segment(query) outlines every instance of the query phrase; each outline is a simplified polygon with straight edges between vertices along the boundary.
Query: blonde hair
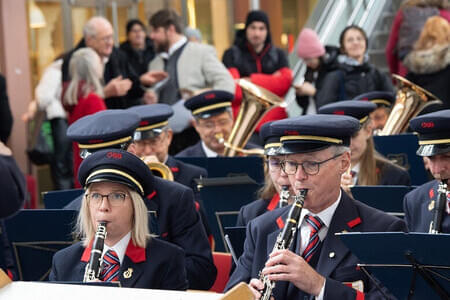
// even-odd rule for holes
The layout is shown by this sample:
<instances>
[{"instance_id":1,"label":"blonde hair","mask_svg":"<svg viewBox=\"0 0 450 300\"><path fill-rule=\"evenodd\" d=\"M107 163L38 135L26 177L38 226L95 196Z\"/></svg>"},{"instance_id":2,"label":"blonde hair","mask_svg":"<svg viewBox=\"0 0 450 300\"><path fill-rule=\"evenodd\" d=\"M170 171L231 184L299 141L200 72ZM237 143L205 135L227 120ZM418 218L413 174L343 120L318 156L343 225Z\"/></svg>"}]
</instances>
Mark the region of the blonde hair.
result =
<instances>
[{"instance_id":1,"label":"blonde hair","mask_svg":"<svg viewBox=\"0 0 450 300\"><path fill-rule=\"evenodd\" d=\"M439 16L434 16L429 18L428 18L425 24L419 37L414 46L414 50L424 50L432 48L435 45L444 45L450 43L450 27L449 22L445 19Z\"/></svg>"},{"instance_id":2,"label":"blonde hair","mask_svg":"<svg viewBox=\"0 0 450 300\"><path fill-rule=\"evenodd\" d=\"M141 196L137 192L126 187L133 205L133 220L131 234L131 238L134 244L134 245L145 248L148 240L150 239L150 235L148 225L148 217L147 208ZM89 186L84 193L80 211L76 224L75 233L82 241L84 246L87 246L94 237L96 230L96 226L92 222L88 201L86 196L90 191Z\"/></svg>"},{"instance_id":3,"label":"blonde hair","mask_svg":"<svg viewBox=\"0 0 450 300\"><path fill-rule=\"evenodd\" d=\"M269 169L266 163L264 165L264 183L263 187L260 188L257 193L258 198L265 200L271 200L274 196L274 195L278 193L274 184L271 178ZM266 156L266 159L268 159L268 156Z\"/></svg>"},{"instance_id":4,"label":"blonde hair","mask_svg":"<svg viewBox=\"0 0 450 300\"><path fill-rule=\"evenodd\" d=\"M92 48L87 47L85 48L81 48L74 52L69 63L69 71L71 79L70 83L64 96L64 103L68 105L76 105L78 102L78 97L85 97L90 93L94 93L101 97L104 97L102 85L98 77L97 70L102 67L99 56ZM81 95L79 94L80 90L81 86Z\"/></svg>"}]
</instances>

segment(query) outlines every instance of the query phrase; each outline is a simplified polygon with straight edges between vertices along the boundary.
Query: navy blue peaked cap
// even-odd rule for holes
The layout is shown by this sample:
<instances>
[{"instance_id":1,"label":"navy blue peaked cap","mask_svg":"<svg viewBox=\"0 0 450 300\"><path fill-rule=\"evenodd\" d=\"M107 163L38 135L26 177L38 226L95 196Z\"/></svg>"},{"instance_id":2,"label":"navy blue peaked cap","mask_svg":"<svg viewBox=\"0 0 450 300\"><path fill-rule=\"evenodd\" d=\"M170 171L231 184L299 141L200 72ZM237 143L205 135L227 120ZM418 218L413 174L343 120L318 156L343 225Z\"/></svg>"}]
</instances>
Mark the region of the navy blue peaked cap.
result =
<instances>
[{"instance_id":1,"label":"navy blue peaked cap","mask_svg":"<svg viewBox=\"0 0 450 300\"><path fill-rule=\"evenodd\" d=\"M345 101L340 101L328 104L323 106L319 108L318 113L323 114L344 115L353 117L359 120L360 124L362 124L367 121L370 113L375 110L377 106L373 103L368 101L347 100Z\"/></svg>"},{"instance_id":2,"label":"navy blue peaked cap","mask_svg":"<svg viewBox=\"0 0 450 300\"><path fill-rule=\"evenodd\" d=\"M131 141L134 131L138 127L140 120L138 115L129 111L118 109L111 109L98 112L81 118L69 126L67 130L67 135L69 139L79 144L79 148L91 151L95 151L106 148L115 148L120 147L120 145Z\"/></svg>"},{"instance_id":3,"label":"navy blue peaked cap","mask_svg":"<svg viewBox=\"0 0 450 300\"><path fill-rule=\"evenodd\" d=\"M221 113L231 106L231 103L234 97L234 95L226 91L220 90L208 90L192 97L186 100L184 104L187 109L191 110L193 117L198 117L204 119Z\"/></svg>"},{"instance_id":4,"label":"navy blue peaked cap","mask_svg":"<svg viewBox=\"0 0 450 300\"><path fill-rule=\"evenodd\" d=\"M381 91L374 91L362 94L361 94L355 97L353 100L362 100L369 101L377 105L377 107L386 107L391 108L394 103L396 99L396 97L395 93L391 92Z\"/></svg>"},{"instance_id":5,"label":"navy blue peaked cap","mask_svg":"<svg viewBox=\"0 0 450 300\"><path fill-rule=\"evenodd\" d=\"M261 126L259 134L260 138L263 142L264 146L264 154L270 156L274 155L278 155L278 149L281 145L280 140L280 136L278 135L273 134L272 129L270 126L271 122L266 122Z\"/></svg>"},{"instance_id":6,"label":"navy blue peaked cap","mask_svg":"<svg viewBox=\"0 0 450 300\"><path fill-rule=\"evenodd\" d=\"M142 105L130 107L128 110L139 115L140 119L139 127L137 128L134 134L134 140L141 140L146 139L153 138L159 135L168 124L168 119L175 113L170 105L157 103L157 104Z\"/></svg>"},{"instance_id":7,"label":"navy blue peaked cap","mask_svg":"<svg viewBox=\"0 0 450 300\"><path fill-rule=\"evenodd\" d=\"M349 116L316 114L318 115L308 115L276 121L271 124L272 132L280 136L281 147L279 149L278 154L288 154L314 152L324 149L330 146L350 146L351 136L359 130L360 125L358 120Z\"/></svg>"},{"instance_id":8,"label":"navy blue peaked cap","mask_svg":"<svg viewBox=\"0 0 450 300\"><path fill-rule=\"evenodd\" d=\"M78 175L79 181L84 188L86 188L92 183L106 181L124 184L136 191L143 197L147 196L153 192L153 176L147 165L140 159L136 156L123 150L117 149L105 149L96 152L89 156L81 163Z\"/></svg>"},{"instance_id":9,"label":"navy blue peaked cap","mask_svg":"<svg viewBox=\"0 0 450 300\"><path fill-rule=\"evenodd\" d=\"M431 156L450 152L450 109L443 110L423 115L413 118L410 122L410 128L419 134L419 148L417 151L417 155L422 156Z\"/></svg>"}]
</instances>

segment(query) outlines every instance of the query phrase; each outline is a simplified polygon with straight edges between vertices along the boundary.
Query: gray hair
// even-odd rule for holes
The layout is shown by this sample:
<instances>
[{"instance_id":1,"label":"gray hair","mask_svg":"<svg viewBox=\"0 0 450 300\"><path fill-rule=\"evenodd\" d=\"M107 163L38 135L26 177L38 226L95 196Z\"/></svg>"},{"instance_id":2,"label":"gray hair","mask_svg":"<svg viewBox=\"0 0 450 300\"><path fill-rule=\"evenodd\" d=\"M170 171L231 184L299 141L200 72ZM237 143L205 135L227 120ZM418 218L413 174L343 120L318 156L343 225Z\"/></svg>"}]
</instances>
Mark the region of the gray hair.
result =
<instances>
[{"instance_id":1,"label":"gray hair","mask_svg":"<svg viewBox=\"0 0 450 300\"><path fill-rule=\"evenodd\" d=\"M97 25L100 23L106 23L110 24L110 22L105 18L101 16L94 16L87 21L83 28L83 36L86 40L87 37L95 37L97 33Z\"/></svg>"},{"instance_id":2,"label":"gray hair","mask_svg":"<svg viewBox=\"0 0 450 300\"><path fill-rule=\"evenodd\" d=\"M78 97L86 97L91 91L101 97L103 97L103 90L99 77L98 79L97 68L101 67L100 57L98 55L93 49L86 47L88 48L81 48L74 52L69 63L69 71L71 80L64 97L64 103L68 105L76 105L78 102ZM81 96L79 93L79 88L82 81L84 84L81 91Z\"/></svg>"},{"instance_id":3,"label":"gray hair","mask_svg":"<svg viewBox=\"0 0 450 300\"><path fill-rule=\"evenodd\" d=\"M350 148L348 146L344 146L341 145L337 146L332 146L334 150L334 155L342 154L346 152L350 152Z\"/></svg>"}]
</instances>

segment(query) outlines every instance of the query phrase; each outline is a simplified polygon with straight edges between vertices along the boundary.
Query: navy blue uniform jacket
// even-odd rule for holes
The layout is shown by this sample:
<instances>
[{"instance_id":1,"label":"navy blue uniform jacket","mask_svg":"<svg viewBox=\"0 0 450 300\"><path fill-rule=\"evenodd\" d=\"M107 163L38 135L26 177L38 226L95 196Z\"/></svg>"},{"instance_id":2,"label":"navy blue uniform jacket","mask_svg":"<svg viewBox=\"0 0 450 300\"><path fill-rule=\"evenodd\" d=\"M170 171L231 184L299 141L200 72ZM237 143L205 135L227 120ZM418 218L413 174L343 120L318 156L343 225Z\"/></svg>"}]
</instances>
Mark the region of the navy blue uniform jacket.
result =
<instances>
[{"instance_id":1,"label":"navy blue uniform jacket","mask_svg":"<svg viewBox=\"0 0 450 300\"><path fill-rule=\"evenodd\" d=\"M403 204L404 206L405 219L409 232L422 232L429 233L430 224L433 218L434 210L437 206L438 192L438 187L439 183L437 180L433 180L418 187L405 195ZM450 215L444 211L441 227L441 232L446 233L450 233Z\"/></svg>"},{"instance_id":2,"label":"navy blue uniform jacket","mask_svg":"<svg viewBox=\"0 0 450 300\"><path fill-rule=\"evenodd\" d=\"M123 287L176 290L186 290L188 286L185 270L185 263L183 250L176 246L166 242L156 239L150 239L146 248L141 248L134 245L130 239L125 255L119 271L119 281ZM86 248L79 242L59 251L54 255L53 260L52 269L48 279L51 281L83 281L86 266L89 261L91 249L91 245Z\"/></svg>"},{"instance_id":3,"label":"navy blue uniform jacket","mask_svg":"<svg viewBox=\"0 0 450 300\"><path fill-rule=\"evenodd\" d=\"M268 211L271 211L278 208L279 199L279 195L278 193L273 196L270 202L263 199L259 199L241 207L238 216L236 226L247 226L248 223L255 218L263 214Z\"/></svg>"},{"instance_id":4,"label":"navy blue uniform jacket","mask_svg":"<svg viewBox=\"0 0 450 300\"><path fill-rule=\"evenodd\" d=\"M396 165L387 163L381 163L377 161L377 172L380 172L379 177L379 181L378 185L403 185L407 186L411 185L410 177L407 171L401 168Z\"/></svg>"},{"instance_id":5,"label":"navy blue uniform jacket","mask_svg":"<svg viewBox=\"0 0 450 300\"><path fill-rule=\"evenodd\" d=\"M321 244L321 250L314 255L319 255L316 265L315 270L326 278L324 299L356 299L357 294L356 290L343 284L343 282L354 282L362 279L364 286L365 299L382 299L382 295L376 289L374 285L361 270L357 270L356 265L359 261L339 239L335 234L342 231L369 232L406 231L405 223L401 220L370 207L358 201L353 200L342 191L342 198L336 210L325 238ZM284 222L292 206L288 206L267 213L248 223L243 255L239 258L237 266L228 283L226 291L241 281L249 282L251 278L258 278L258 273L264 266L281 230L277 223L280 216ZM276 300L289 299L308 299L308 295L296 288L288 282L277 282L273 295ZM335 253L334 257L330 258L331 251ZM294 241L294 245L299 244ZM300 252L296 248L296 253Z\"/></svg>"},{"instance_id":6,"label":"navy blue uniform jacket","mask_svg":"<svg viewBox=\"0 0 450 300\"><path fill-rule=\"evenodd\" d=\"M217 271L214 265L212 255L207 236L199 215L196 210L193 198L193 193L191 189L175 182L171 182L154 176L153 181L154 191L145 200L148 210L152 211L156 211L157 219L158 232L151 232L159 235L162 239L175 244L182 248L185 252L186 256L186 270L190 289L197 289L208 290L214 283L216 277ZM69 209L75 209L79 210L81 205L81 196L64 208Z\"/></svg>"}]
</instances>

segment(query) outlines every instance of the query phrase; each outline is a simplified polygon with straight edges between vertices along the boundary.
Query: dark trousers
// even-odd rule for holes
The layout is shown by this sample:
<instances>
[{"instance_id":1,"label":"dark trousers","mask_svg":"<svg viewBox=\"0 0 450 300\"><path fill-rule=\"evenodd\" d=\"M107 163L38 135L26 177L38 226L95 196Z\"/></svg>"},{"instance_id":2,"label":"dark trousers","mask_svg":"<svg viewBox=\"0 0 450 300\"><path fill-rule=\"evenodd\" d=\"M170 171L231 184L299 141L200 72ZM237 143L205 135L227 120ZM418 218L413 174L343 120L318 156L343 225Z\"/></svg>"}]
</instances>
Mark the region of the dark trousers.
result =
<instances>
[{"instance_id":1,"label":"dark trousers","mask_svg":"<svg viewBox=\"0 0 450 300\"><path fill-rule=\"evenodd\" d=\"M73 188L72 157L72 148L71 141L67 137L66 132L68 127L67 120L62 118L55 118L50 120L54 145L54 154L53 159L50 165L52 178L54 185L55 190L62 190L69 189Z\"/></svg>"}]
</instances>

